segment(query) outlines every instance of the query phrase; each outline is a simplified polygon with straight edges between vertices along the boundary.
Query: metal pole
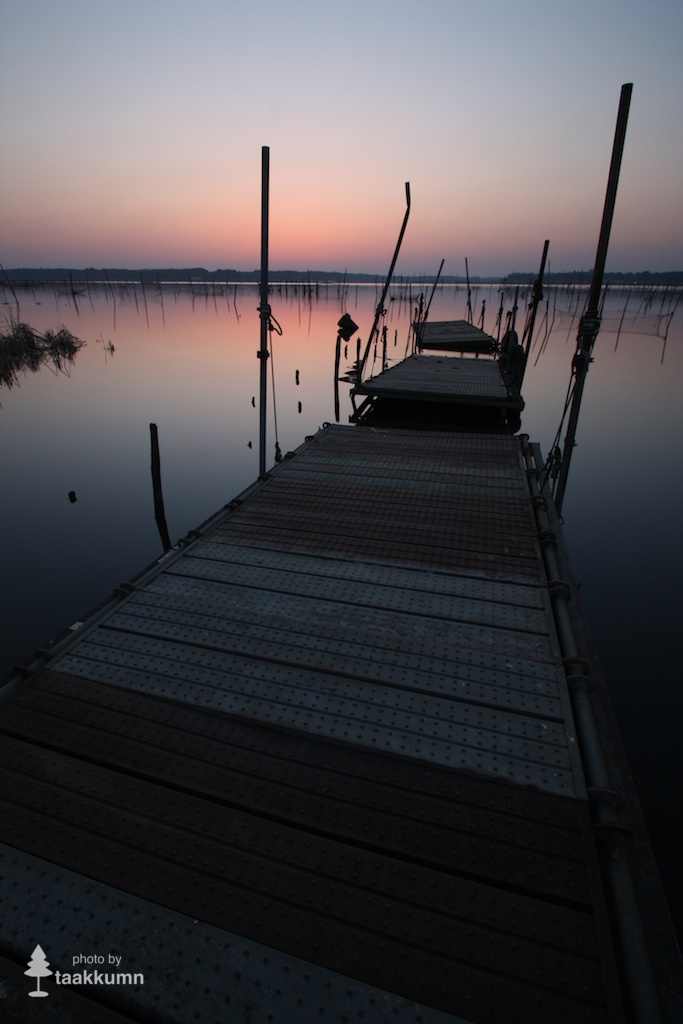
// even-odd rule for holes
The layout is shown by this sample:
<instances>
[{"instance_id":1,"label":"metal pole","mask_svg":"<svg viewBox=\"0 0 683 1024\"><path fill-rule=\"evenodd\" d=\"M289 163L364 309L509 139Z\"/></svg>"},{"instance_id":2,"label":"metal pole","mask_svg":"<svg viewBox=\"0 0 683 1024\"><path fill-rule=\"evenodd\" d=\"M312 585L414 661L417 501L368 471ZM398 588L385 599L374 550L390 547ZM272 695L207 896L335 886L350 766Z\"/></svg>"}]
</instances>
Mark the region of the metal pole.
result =
<instances>
[{"instance_id":1,"label":"metal pole","mask_svg":"<svg viewBox=\"0 0 683 1024\"><path fill-rule=\"evenodd\" d=\"M600 235L588 304L588 311L597 312L613 217L627 124L633 85L628 83L622 86L617 122Z\"/></svg>"},{"instance_id":2,"label":"metal pole","mask_svg":"<svg viewBox=\"0 0 683 1024\"><path fill-rule=\"evenodd\" d=\"M268 249L269 227L269 147L263 145L262 150L261 226L261 256L259 313L260 317L260 348L257 355L260 360L260 403L259 408L260 418L259 441L259 476L263 477L266 472L266 409L267 385L268 335L270 316L270 307L268 303Z\"/></svg>"},{"instance_id":3,"label":"metal pole","mask_svg":"<svg viewBox=\"0 0 683 1024\"><path fill-rule=\"evenodd\" d=\"M531 307L525 331L526 339L523 334L522 345L526 341L523 366L519 386L521 391L524 376L530 350L538 307L543 296L542 284L549 246L549 240L545 240L540 266L539 273L534 286Z\"/></svg>"},{"instance_id":4,"label":"metal pole","mask_svg":"<svg viewBox=\"0 0 683 1024\"><path fill-rule=\"evenodd\" d=\"M434 295L440 279L441 274L445 261L446 260L442 258L441 264L437 273L429 299L427 305L423 320L423 323L427 323L429 312Z\"/></svg>"},{"instance_id":5,"label":"metal pole","mask_svg":"<svg viewBox=\"0 0 683 1024\"><path fill-rule=\"evenodd\" d=\"M518 309L519 285L515 289L514 301L512 311L511 310L510 329L511 331L515 331L516 327L516 320Z\"/></svg>"},{"instance_id":6,"label":"metal pole","mask_svg":"<svg viewBox=\"0 0 683 1024\"><path fill-rule=\"evenodd\" d=\"M577 339L577 347L573 362L573 371L576 377L573 399L569 416L555 501L558 512L561 512L572 454L575 446L575 437L584 385L590 362L592 349L600 327L599 302L615 204L629 110L633 86L629 83L622 86L609 175L601 228L587 307L581 319Z\"/></svg>"},{"instance_id":7,"label":"metal pole","mask_svg":"<svg viewBox=\"0 0 683 1024\"><path fill-rule=\"evenodd\" d=\"M406 199L406 211L389 270L379 302L376 308L375 316L362 360L357 362L357 382L360 383L372 343L378 331L379 320L385 311L384 304L391 282L395 266L399 253L409 217L411 204L410 183L406 181L405 185Z\"/></svg>"},{"instance_id":8,"label":"metal pole","mask_svg":"<svg viewBox=\"0 0 683 1024\"><path fill-rule=\"evenodd\" d=\"M471 301L471 291L469 275L468 258L465 257L466 278L467 288L467 322L471 325L473 322L473 315Z\"/></svg>"},{"instance_id":9,"label":"metal pole","mask_svg":"<svg viewBox=\"0 0 683 1024\"><path fill-rule=\"evenodd\" d=\"M336 339L334 372L334 396L335 418L335 422L339 423L340 408L339 391L339 373L341 342L341 336L339 333Z\"/></svg>"}]
</instances>

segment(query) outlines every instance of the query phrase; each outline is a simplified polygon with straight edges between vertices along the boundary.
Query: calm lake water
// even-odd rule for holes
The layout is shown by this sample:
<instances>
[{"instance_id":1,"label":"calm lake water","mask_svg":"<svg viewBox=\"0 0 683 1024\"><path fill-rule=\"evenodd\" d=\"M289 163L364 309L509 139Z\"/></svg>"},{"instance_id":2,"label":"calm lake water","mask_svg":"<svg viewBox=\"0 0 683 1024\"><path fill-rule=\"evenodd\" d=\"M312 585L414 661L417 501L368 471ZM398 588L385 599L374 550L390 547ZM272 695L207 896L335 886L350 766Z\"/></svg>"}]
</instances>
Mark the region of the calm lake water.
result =
<instances>
[{"instance_id":1,"label":"calm lake water","mask_svg":"<svg viewBox=\"0 0 683 1024\"><path fill-rule=\"evenodd\" d=\"M150 470L150 422L158 425L166 516L173 543L232 499L258 476L258 290L247 285L212 289L167 286L155 293L130 287L92 289L75 297L59 290L19 291L19 318L39 330L64 326L86 342L67 373L45 367L22 376L13 389L0 388L0 444L3 631L0 646L1 677L163 553L154 517ZM609 295L587 383L564 508L565 536L632 768L679 934L683 931L683 885L680 880L681 810L683 803L683 703L678 637L683 619L681 598L683 473L683 302L671 324L665 349L659 312L672 308L672 298L632 291L622 324L626 293ZM274 287L271 308L284 333L273 338L277 439L284 454L334 416L333 361L338 318L348 311L366 339L379 295L375 287L328 285L309 293L301 287ZM560 421L574 349L578 292L558 289L538 316L538 334L525 379L522 429L548 453ZM386 314L389 358L403 358L409 338L410 313L420 288L413 285L410 297L396 286ZM430 320L464 317L466 291L446 285L435 293ZM484 286L475 293L475 321L486 301L485 328L495 334L498 286ZM273 462L275 433L272 395L269 399L268 466ZM351 410L347 386L341 385L341 422ZM4 293L6 317L17 311L11 293ZM553 328L542 348L546 315ZM351 342L345 366L356 356Z\"/></svg>"}]
</instances>

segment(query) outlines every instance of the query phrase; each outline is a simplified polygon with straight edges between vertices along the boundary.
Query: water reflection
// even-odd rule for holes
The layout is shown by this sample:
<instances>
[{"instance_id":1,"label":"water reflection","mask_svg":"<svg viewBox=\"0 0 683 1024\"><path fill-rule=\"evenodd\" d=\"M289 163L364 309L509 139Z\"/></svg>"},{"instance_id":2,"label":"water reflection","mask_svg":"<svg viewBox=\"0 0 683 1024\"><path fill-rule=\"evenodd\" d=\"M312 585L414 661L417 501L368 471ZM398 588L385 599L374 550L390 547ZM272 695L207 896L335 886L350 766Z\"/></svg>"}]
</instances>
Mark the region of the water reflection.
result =
<instances>
[{"instance_id":1,"label":"water reflection","mask_svg":"<svg viewBox=\"0 0 683 1024\"><path fill-rule=\"evenodd\" d=\"M165 518L174 543L243 490L258 476L258 288L250 286L137 288L108 285L79 294L33 291L19 294L21 319L42 334L61 325L86 342L70 375L19 371L17 387L1 392L0 472L5 485L0 511L3 563L2 672L21 661L163 552L155 521L150 462L150 423L158 425ZM635 290L607 294L604 329L598 337L586 387L564 510L565 533L630 760L635 770L674 912L683 919L672 809L683 801L683 763L678 732L683 711L676 642L682 610L680 593L683 417L683 316L670 317L678 294L660 294L645 303ZM271 340L273 381L268 400L268 465L273 463L276 442L285 454L335 416L335 377L347 376L369 332L381 288L347 284L274 286L269 301L284 334ZM525 379L522 429L548 453L557 430L568 385L583 290L550 289L537 318L537 331ZM413 284L394 287L386 305L386 356L381 343L369 354L368 374L404 356L410 347L412 311L430 292ZM473 319L495 336L504 326L515 292L492 285L472 289ZM464 287L439 286L431 302L430 320L463 318L469 297ZM339 347L339 375L334 370L340 317L346 313L360 329ZM351 411L348 380L339 382L339 417L345 423ZM663 365L663 334L669 329Z\"/></svg>"}]
</instances>

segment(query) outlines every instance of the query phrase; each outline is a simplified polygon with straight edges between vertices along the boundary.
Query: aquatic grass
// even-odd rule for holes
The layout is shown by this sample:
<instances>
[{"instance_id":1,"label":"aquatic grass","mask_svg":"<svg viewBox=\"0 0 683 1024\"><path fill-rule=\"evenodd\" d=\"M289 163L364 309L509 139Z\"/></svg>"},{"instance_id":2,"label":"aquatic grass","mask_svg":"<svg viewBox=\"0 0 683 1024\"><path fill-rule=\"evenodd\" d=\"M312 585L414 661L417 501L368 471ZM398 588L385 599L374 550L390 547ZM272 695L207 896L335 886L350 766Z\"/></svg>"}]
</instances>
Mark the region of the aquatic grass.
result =
<instances>
[{"instance_id":1,"label":"aquatic grass","mask_svg":"<svg viewBox=\"0 0 683 1024\"><path fill-rule=\"evenodd\" d=\"M42 334L23 322L10 319L8 327L0 330L0 386L8 389L19 384L19 375L28 371L36 372L45 364L56 373L67 373L78 352L85 342L75 336L63 326L55 330L48 329Z\"/></svg>"}]
</instances>

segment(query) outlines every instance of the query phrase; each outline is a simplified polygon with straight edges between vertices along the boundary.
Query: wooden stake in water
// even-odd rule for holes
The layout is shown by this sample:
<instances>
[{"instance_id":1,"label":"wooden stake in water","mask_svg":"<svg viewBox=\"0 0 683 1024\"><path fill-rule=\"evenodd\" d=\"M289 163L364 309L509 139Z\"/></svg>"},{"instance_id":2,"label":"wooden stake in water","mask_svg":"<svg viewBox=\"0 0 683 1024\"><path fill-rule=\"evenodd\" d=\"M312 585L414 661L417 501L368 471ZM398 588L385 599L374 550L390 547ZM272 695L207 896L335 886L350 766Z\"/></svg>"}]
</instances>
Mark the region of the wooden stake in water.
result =
<instances>
[{"instance_id":1,"label":"wooden stake in water","mask_svg":"<svg viewBox=\"0 0 683 1024\"><path fill-rule=\"evenodd\" d=\"M153 487L155 519L160 535L164 552L169 551L172 547L169 533L166 522L162 489L160 463L160 456L157 424L150 423L151 449L151 468Z\"/></svg>"},{"instance_id":2,"label":"wooden stake in water","mask_svg":"<svg viewBox=\"0 0 683 1024\"><path fill-rule=\"evenodd\" d=\"M335 422L339 424L340 410L339 387L339 374L341 343L341 335L338 333L336 340L334 371L334 396Z\"/></svg>"},{"instance_id":3,"label":"wooden stake in water","mask_svg":"<svg viewBox=\"0 0 683 1024\"><path fill-rule=\"evenodd\" d=\"M259 409L260 419L259 444L259 474L262 478L266 472L266 406L267 384L268 336L270 317L270 307L268 303L268 249L269 227L269 147L263 145L262 150L261 236L260 303L259 307L260 323L260 347L257 354L260 361L260 405Z\"/></svg>"}]
</instances>

